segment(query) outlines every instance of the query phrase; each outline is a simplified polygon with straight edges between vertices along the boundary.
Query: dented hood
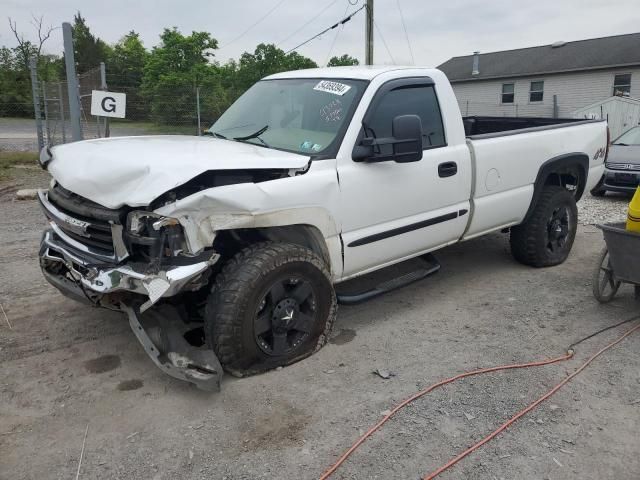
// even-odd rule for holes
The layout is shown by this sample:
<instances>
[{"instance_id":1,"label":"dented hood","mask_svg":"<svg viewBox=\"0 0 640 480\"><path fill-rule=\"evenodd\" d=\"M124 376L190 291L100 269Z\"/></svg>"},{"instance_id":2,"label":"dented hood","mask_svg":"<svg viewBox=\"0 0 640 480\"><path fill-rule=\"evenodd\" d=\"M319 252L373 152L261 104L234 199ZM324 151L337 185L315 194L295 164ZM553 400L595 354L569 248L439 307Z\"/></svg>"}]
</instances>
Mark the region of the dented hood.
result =
<instances>
[{"instance_id":1,"label":"dented hood","mask_svg":"<svg viewBox=\"0 0 640 480\"><path fill-rule=\"evenodd\" d=\"M48 164L48 170L63 187L108 208L118 208L124 205L145 206L162 194L209 170L284 169L304 168L310 160L307 156L265 148L260 146L209 137L181 136L141 136L91 140L57 146L52 149L53 160Z\"/></svg>"}]
</instances>

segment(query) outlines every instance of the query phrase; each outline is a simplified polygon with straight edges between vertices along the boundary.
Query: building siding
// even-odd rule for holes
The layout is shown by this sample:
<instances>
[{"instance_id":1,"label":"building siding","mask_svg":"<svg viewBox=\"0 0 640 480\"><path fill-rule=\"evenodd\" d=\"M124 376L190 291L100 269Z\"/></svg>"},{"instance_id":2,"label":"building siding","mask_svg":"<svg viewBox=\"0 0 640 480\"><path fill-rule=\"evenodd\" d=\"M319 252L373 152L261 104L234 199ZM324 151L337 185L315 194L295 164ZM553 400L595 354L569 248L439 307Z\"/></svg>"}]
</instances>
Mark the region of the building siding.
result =
<instances>
[{"instance_id":1,"label":"building siding","mask_svg":"<svg viewBox=\"0 0 640 480\"><path fill-rule=\"evenodd\" d=\"M575 110L612 96L614 78L616 74L628 73L632 74L630 97L640 98L640 67L592 71L511 78L457 82L452 85L463 115L519 116L553 117L553 96L557 95L559 117L571 117ZM542 102L529 102L529 91L531 81L544 81L544 98ZM515 83L514 104L501 104L501 91L503 83Z\"/></svg>"}]
</instances>

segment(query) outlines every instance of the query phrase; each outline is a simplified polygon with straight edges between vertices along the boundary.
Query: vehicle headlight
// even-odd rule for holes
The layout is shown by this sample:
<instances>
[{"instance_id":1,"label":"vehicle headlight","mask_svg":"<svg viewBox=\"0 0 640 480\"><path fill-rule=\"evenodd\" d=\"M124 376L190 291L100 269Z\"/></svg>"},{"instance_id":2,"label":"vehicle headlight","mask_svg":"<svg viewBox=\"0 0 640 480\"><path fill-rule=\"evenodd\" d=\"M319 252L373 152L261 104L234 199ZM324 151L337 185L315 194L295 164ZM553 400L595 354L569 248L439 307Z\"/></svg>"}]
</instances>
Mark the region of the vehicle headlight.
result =
<instances>
[{"instance_id":1,"label":"vehicle headlight","mask_svg":"<svg viewBox=\"0 0 640 480\"><path fill-rule=\"evenodd\" d=\"M140 211L133 211L128 214L125 236L127 242L131 248L132 252L137 252L153 258L162 257L174 257L185 251L185 241L182 227L177 219L156 214L152 212Z\"/></svg>"}]
</instances>

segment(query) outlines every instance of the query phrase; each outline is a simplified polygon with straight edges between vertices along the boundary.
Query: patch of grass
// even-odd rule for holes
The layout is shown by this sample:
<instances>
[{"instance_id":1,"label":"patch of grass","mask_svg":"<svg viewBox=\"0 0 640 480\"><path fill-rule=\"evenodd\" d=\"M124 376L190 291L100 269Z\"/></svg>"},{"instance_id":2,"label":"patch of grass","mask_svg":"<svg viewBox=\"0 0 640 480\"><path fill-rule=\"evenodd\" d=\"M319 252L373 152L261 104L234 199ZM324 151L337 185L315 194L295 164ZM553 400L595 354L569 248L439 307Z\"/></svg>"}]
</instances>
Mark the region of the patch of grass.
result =
<instances>
[{"instance_id":1,"label":"patch of grass","mask_svg":"<svg viewBox=\"0 0 640 480\"><path fill-rule=\"evenodd\" d=\"M37 163L38 153L34 152L14 152L0 151L0 179L6 179L9 175L9 170L16 165L36 165Z\"/></svg>"}]
</instances>

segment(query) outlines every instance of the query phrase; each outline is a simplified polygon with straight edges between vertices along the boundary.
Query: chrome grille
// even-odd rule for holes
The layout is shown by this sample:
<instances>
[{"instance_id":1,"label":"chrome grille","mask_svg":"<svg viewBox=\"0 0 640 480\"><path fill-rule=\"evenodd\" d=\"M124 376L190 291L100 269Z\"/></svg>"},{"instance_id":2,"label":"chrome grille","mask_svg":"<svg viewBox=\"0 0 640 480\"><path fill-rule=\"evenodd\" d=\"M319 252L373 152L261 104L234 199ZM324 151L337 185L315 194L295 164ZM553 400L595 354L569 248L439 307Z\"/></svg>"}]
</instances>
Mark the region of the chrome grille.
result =
<instances>
[{"instance_id":1,"label":"chrome grille","mask_svg":"<svg viewBox=\"0 0 640 480\"><path fill-rule=\"evenodd\" d=\"M128 255L122 239L122 221L127 212L123 211L108 209L75 194L56 184L47 192L41 192L40 201L47 217L54 232L72 247L106 261L119 261Z\"/></svg>"},{"instance_id":2,"label":"chrome grille","mask_svg":"<svg viewBox=\"0 0 640 480\"><path fill-rule=\"evenodd\" d=\"M605 167L614 170L636 171L640 171L640 164L635 164L615 163L606 163Z\"/></svg>"}]
</instances>

